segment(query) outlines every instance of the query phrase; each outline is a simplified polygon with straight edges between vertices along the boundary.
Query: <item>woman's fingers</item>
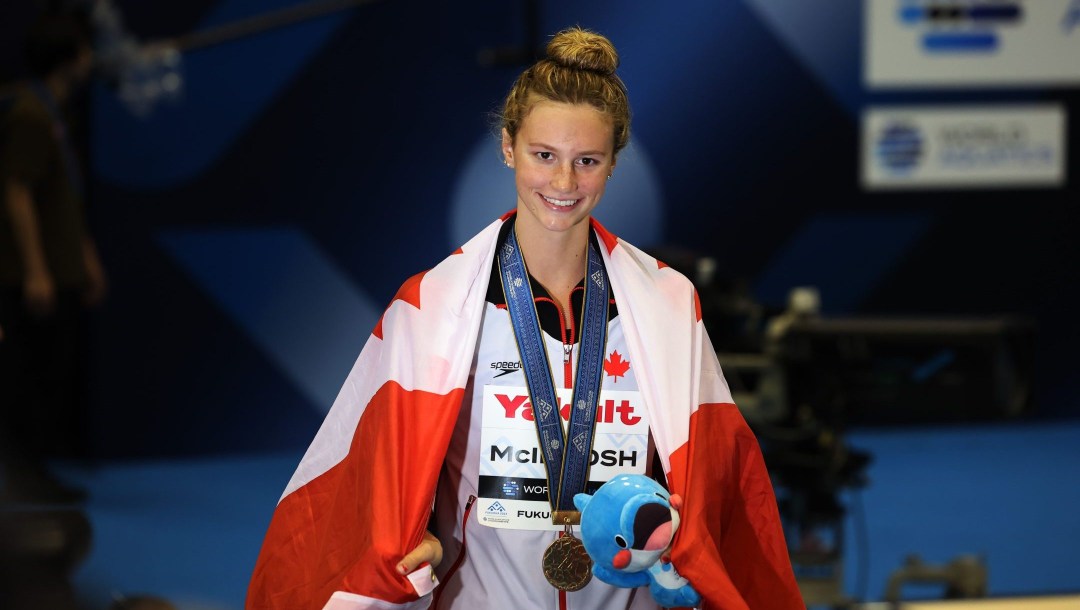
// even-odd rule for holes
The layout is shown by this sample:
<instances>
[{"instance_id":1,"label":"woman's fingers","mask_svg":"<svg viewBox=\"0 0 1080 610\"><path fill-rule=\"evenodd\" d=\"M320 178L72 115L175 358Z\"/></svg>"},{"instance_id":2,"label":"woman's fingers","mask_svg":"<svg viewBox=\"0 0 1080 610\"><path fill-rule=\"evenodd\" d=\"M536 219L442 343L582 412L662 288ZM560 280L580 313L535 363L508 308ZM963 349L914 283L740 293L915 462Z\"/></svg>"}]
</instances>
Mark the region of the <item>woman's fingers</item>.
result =
<instances>
[{"instance_id":1,"label":"woman's fingers","mask_svg":"<svg viewBox=\"0 0 1080 610\"><path fill-rule=\"evenodd\" d=\"M424 532L424 538L420 544L403 558L399 563L397 567L398 572L404 575L410 573L423 563L429 563L433 568L438 566L442 559L442 549L441 544L437 538L429 532Z\"/></svg>"}]
</instances>

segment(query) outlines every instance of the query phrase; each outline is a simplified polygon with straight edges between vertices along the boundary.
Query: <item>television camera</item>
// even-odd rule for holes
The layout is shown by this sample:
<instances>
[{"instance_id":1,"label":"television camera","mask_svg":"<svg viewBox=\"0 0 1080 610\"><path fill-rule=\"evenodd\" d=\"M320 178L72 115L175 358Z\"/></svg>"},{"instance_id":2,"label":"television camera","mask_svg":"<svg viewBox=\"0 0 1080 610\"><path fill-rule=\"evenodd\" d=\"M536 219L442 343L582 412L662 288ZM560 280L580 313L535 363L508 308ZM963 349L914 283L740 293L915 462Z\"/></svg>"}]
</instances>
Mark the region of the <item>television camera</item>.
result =
<instances>
[{"instance_id":1,"label":"television camera","mask_svg":"<svg viewBox=\"0 0 1080 610\"><path fill-rule=\"evenodd\" d=\"M745 283L717 277L715 262L670 250L654 254L692 279L699 291L704 321L737 405L758 438L777 492L779 508L797 578L808 606L848 607L854 602L843 593L844 520L848 511L840 499L842 492L868 486L866 472L873 455L848 445L845 434L852 428L949 425L1021 419L1033 410L1032 375L1036 325L1023 316L947 317L823 316L819 296L815 287L793 287L784 309L771 310L755 301Z\"/></svg>"}]
</instances>

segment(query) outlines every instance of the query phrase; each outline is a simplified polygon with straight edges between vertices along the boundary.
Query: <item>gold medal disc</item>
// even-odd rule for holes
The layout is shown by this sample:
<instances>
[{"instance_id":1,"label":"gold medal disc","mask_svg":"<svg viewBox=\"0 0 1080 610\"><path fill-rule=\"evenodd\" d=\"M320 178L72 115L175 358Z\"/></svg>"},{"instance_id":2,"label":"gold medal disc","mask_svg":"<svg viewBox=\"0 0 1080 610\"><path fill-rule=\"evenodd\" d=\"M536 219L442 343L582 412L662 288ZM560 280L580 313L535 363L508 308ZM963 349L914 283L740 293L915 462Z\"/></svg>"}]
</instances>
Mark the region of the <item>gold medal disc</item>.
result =
<instances>
[{"instance_id":1,"label":"gold medal disc","mask_svg":"<svg viewBox=\"0 0 1080 610\"><path fill-rule=\"evenodd\" d=\"M591 569L593 563L580 540L571 536L562 536L553 541L546 549L543 558L543 571L546 578L555 588L565 591L577 591L583 588L590 582L592 575Z\"/></svg>"}]
</instances>

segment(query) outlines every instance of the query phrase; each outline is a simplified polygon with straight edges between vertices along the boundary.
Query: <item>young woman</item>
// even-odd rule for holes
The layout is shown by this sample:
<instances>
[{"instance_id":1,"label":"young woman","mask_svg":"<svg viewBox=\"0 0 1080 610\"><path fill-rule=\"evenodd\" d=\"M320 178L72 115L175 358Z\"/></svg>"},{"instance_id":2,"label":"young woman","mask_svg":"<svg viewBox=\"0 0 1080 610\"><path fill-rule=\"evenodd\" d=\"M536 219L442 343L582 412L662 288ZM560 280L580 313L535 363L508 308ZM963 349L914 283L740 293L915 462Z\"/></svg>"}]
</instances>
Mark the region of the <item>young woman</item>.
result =
<instances>
[{"instance_id":1,"label":"young woman","mask_svg":"<svg viewBox=\"0 0 1080 610\"><path fill-rule=\"evenodd\" d=\"M658 608L646 591L584 581L557 569L571 560L577 516L571 498L621 473L651 474L682 499L681 522L670 559L703 597L703 608L803 608L789 563L771 486L755 439L734 405L702 324L693 287L687 279L603 229L591 216L629 138L629 108L614 46L603 36L576 28L555 35L544 58L521 74L505 101L501 144L505 164L515 172L516 210L499 219L438 266L407 281L383 316L277 507L249 589L248 608Z\"/></svg>"}]
</instances>

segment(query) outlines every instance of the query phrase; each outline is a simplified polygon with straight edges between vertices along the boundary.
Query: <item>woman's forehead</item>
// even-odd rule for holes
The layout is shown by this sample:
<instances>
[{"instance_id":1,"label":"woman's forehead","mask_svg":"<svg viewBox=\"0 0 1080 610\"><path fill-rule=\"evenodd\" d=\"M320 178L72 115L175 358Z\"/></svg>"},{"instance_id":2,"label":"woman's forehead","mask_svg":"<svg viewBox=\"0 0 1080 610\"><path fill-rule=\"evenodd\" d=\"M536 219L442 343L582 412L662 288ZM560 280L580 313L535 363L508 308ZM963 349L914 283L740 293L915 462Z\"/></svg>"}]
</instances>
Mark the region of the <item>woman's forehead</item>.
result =
<instances>
[{"instance_id":1,"label":"woman's forehead","mask_svg":"<svg viewBox=\"0 0 1080 610\"><path fill-rule=\"evenodd\" d=\"M539 138L546 144L554 145L561 142L606 150L613 146L613 121L606 114L590 105L544 100L533 104L523 121L518 136L524 136L527 141Z\"/></svg>"}]
</instances>

